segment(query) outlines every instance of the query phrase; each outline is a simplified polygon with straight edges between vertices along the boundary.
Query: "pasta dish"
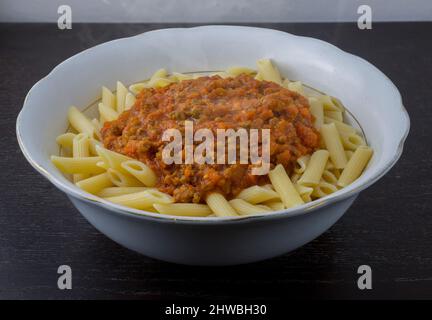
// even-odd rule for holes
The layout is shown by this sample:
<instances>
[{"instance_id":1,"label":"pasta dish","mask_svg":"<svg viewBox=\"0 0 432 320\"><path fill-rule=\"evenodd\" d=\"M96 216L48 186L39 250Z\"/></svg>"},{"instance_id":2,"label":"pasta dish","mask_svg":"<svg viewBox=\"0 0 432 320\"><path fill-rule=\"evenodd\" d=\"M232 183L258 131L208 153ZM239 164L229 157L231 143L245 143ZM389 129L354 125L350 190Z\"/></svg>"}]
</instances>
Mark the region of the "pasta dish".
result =
<instances>
[{"instance_id":1,"label":"pasta dish","mask_svg":"<svg viewBox=\"0 0 432 320\"><path fill-rule=\"evenodd\" d=\"M338 99L324 94L309 94L301 82L284 79L269 59L257 61L257 70L240 67L232 67L225 71L207 75L168 73L163 69L156 71L150 79L127 87L118 81L115 93L103 86L101 101L98 105L99 118L90 119L75 107L70 107L68 115L71 131L56 137L63 153L51 157L52 162L78 186L85 191L117 204L141 210L173 215L196 216L233 216L265 213L289 208L324 197L350 184L361 175L373 153L358 130L345 121L344 108ZM162 138L167 130L177 130L180 140L187 141L187 125L192 124L194 133L200 130L211 136L219 137L222 129L237 133L241 130L268 130L268 142L264 135L256 139L256 154L264 154L268 147L268 174L253 174L257 163L245 162L241 155L244 150L238 146L225 149L217 158L213 157L220 145L220 141L207 147L203 155L205 162L186 162L188 151L198 150L203 139L182 145L172 153L182 162L166 162L164 151L171 142ZM252 137L237 135L234 139L245 140L251 143ZM226 161L232 151L235 161Z\"/></svg>"}]
</instances>

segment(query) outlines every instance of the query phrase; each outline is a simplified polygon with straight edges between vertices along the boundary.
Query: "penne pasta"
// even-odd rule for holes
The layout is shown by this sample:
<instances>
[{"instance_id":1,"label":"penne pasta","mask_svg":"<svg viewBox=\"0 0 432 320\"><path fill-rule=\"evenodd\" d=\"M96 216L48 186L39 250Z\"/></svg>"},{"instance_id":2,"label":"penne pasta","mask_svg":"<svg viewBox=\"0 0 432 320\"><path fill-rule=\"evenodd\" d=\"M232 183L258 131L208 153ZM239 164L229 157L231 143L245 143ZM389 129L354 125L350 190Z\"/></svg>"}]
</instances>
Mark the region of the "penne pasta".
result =
<instances>
[{"instance_id":1,"label":"penne pasta","mask_svg":"<svg viewBox=\"0 0 432 320\"><path fill-rule=\"evenodd\" d=\"M61 172L69 174L85 173L86 174L99 174L105 171L96 165L97 162L101 161L101 157L87 157L75 158L67 157L51 156L51 161Z\"/></svg>"},{"instance_id":2,"label":"penne pasta","mask_svg":"<svg viewBox=\"0 0 432 320\"><path fill-rule=\"evenodd\" d=\"M345 168L342 172L337 183L339 187L344 187L350 184L359 177L369 161L372 156L373 151L370 147L364 146L359 146L353 154L347 164Z\"/></svg>"},{"instance_id":3,"label":"penne pasta","mask_svg":"<svg viewBox=\"0 0 432 320\"><path fill-rule=\"evenodd\" d=\"M302 199L305 203L312 201L312 200L311 196L313 192L313 188L302 185L298 184L295 184L296 189Z\"/></svg>"},{"instance_id":4,"label":"penne pasta","mask_svg":"<svg viewBox=\"0 0 432 320\"><path fill-rule=\"evenodd\" d=\"M285 208L284 204L280 201L269 201L262 203L267 206L273 210L276 211L284 210Z\"/></svg>"},{"instance_id":5,"label":"penne pasta","mask_svg":"<svg viewBox=\"0 0 432 320\"><path fill-rule=\"evenodd\" d=\"M68 114L68 119L71 126L80 133L87 133L89 137L94 137L94 133L95 129L94 126L90 120L75 107L71 106L69 109Z\"/></svg>"},{"instance_id":6,"label":"penne pasta","mask_svg":"<svg viewBox=\"0 0 432 320\"><path fill-rule=\"evenodd\" d=\"M311 156L309 155L305 155L300 157L296 160L295 168L294 166L294 172L300 174L301 174L305 171L308 164Z\"/></svg>"},{"instance_id":7,"label":"penne pasta","mask_svg":"<svg viewBox=\"0 0 432 320\"><path fill-rule=\"evenodd\" d=\"M336 127L339 132L344 132L353 133L353 134L357 133L357 130L353 127L348 124L339 121L332 118L326 117L324 117L324 123L328 124L329 123L334 123Z\"/></svg>"},{"instance_id":8,"label":"penne pasta","mask_svg":"<svg viewBox=\"0 0 432 320\"><path fill-rule=\"evenodd\" d=\"M229 201L229 203L235 210L239 215L247 215L265 213L272 210L269 210L269 208L263 207L257 206L259 205L254 205L242 199L233 199Z\"/></svg>"},{"instance_id":9,"label":"penne pasta","mask_svg":"<svg viewBox=\"0 0 432 320\"><path fill-rule=\"evenodd\" d=\"M344 148L352 151L356 150L359 146L363 146L366 145L366 144L362 137L359 135L355 133L348 133L344 131L340 131L340 135Z\"/></svg>"},{"instance_id":10,"label":"penne pasta","mask_svg":"<svg viewBox=\"0 0 432 320\"><path fill-rule=\"evenodd\" d=\"M60 135L56 138L56 142L63 148L72 149L73 145L73 140L76 135L76 134L68 132Z\"/></svg>"},{"instance_id":11,"label":"penne pasta","mask_svg":"<svg viewBox=\"0 0 432 320\"><path fill-rule=\"evenodd\" d=\"M290 90L299 93L300 95L304 95L304 91L302 82L300 81L292 81L288 82L288 83L286 87Z\"/></svg>"},{"instance_id":12,"label":"penne pasta","mask_svg":"<svg viewBox=\"0 0 432 320\"><path fill-rule=\"evenodd\" d=\"M136 95L142 90L147 87L145 82L141 82L139 83L135 83L129 86L129 90L134 94Z\"/></svg>"},{"instance_id":13,"label":"penne pasta","mask_svg":"<svg viewBox=\"0 0 432 320\"><path fill-rule=\"evenodd\" d=\"M102 89L102 99L101 103L107 107L111 108L113 110L117 109L116 108L116 98L115 96L107 87L103 86Z\"/></svg>"},{"instance_id":14,"label":"penne pasta","mask_svg":"<svg viewBox=\"0 0 432 320\"><path fill-rule=\"evenodd\" d=\"M139 192L121 195L119 196L103 198L111 202L132 208L146 210L155 208L152 206L157 203L164 204L172 203L173 199L170 195L163 193L157 190L147 190Z\"/></svg>"},{"instance_id":15,"label":"penne pasta","mask_svg":"<svg viewBox=\"0 0 432 320\"><path fill-rule=\"evenodd\" d=\"M156 203L152 205L159 213L163 214L179 216L201 217L205 217L210 215L214 212L210 209L208 205L201 204L187 203L176 203L164 204Z\"/></svg>"},{"instance_id":16,"label":"penne pasta","mask_svg":"<svg viewBox=\"0 0 432 320\"><path fill-rule=\"evenodd\" d=\"M128 160L121 163L121 167L134 177L145 185L145 186L152 187L156 184L157 180L157 178L153 171L148 166L141 162L136 160Z\"/></svg>"},{"instance_id":17,"label":"penne pasta","mask_svg":"<svg viewBox=\"0 0 432 320\"><path fill-rule=\"evenodd\" d=\"M90 138L89 141L89 150L92 155L97 156L98 156L97 149L96 151L96 146L103 147L103 144L99 141L95 139Z\"/></svg>"},{"instance_id":18,"label":"penne pasta","mask_svg":"<svg viewBox=\"0 0 432 320\"><path fill-rule=\"evenodd\" d=\"M319 184L315 187L314 187L312 195L313 196L317 198L321 198L331 194L337 191L338 190L336 186L330 183L324 182L326 181L321 180Z\"/></svg>"},{"instance_id":19,"label":"penne pasta","mask_svg":"<svg viewBox=\"0 0 432 320\"><path fill-rule=\"evenodd\" d=\"M329 156L329 152L326 150L316 150L312 155L303 174L297 183L304 186L309 187L313 187L318 184L320 180L328 160Z\"/></svg>"},{"instance_id":20,"label":"penne pasta","mask_svg":"<svg viewBox=\"0 0 432 320\"><path fill-rule=\"evenodd\" d=\"M114 169L110 168L108 168L107 173L109 177L113 184L119 187L134 187L143 186L141 182L134 177L131 176L127 174L122 173Z\"/></svg>"},{"instance_id":21,"label":"penne pasta","mask_svg":"<svg viewBox=\"0 0 432 320\"><path fill-rule=\"evenodd\" d=\"M330 96L326 95L320 95L318 98L322 103L325 111L337 111L342 112L345 110L344 109L341 103L339 102L334 98Z\"/></svg>"},{"instance_id":22,"label":"penne pasta","mask_svg":"<svg viewBox=\"0 0 432 320\"><path fill-rule=\"evenodd\" d=\"M118 118L118 114L115 110L110 107L108 107L104 104L103 103L99 103L98 105L98 109L102 119L105 121L112 121Z\"/></svg>"},{"instance_id":23,"label":"penne pasta","mask_svg":"<svg viewBox=\"0 0 432 320\"><path fill-rule=\"evenodd\" d=\"M89 139L88 135L84 133L81 133L74 136L73 141L73 149L72 156L75 158L87 157L90 156L89 147ZM81 180L85 179L89 177L89 174L81 173L77 174L73 174L73 180L75 183Z\"/></svg>"},{"instance_id":24,"label":"penne pasta","mask_svg":"<svg viewBox=\"0 0 432 320\"><path fill-rule=\"evenodd\" d=\"M106 187L98 192L98 196L103 198L110 197L118 196L122 195L144 191L150 189L147 187Z\"/></svg>"},{"instance_id":25,"label":"penne pasta","mask_svg":"<svg viewBox=\"0 0 432 320\"><path fill-rule=\"evenodd\" d=\"M330 123L328 124L324 124L321 128L321 134L323 138L326 148L329 152L330 158L335 167L336 168L341 169L345 167L347 163L347 159L340 136L338 132L334 123Z\"/></svg>"},{"instance_id":26,"label":"penne pasta","mask_svg":"<svg viewBox=\"0 0 432 320\"><path fill-rule=\"evenodd\" d=\"M236 211L228 202L222 194L214 192L207 195L206 200L207 204L215 215L219 217L236 216L237 216L237 212Z\"/></svg>"},{"instance_id":27,"label":"penne pasta","mask_svg":"<svg viewBox=\"0 0 432 320\"><path fill-rule=\"evenodd\" d=\"M315 128L319 130L324 123L324 112L323 105L321 101L314 97L312 97L308 99L311 114L314 116L314 124Z\"/></svg>"},{"instance_id":28,"label":"penne pasta","mask_svg":"<svg viewBox=\"0 0 432 320\"><path fill-rule=\"evenodd\" d=\"M95 118L91 120L91 121L95 129L94 134L94 138L98 138L96 139L101 140L101 136L100 132L102 127L100 121L97 119Z\"/></svg>"},{"instance_id":29,"label":"penne pasta","mask_svg":"<svg viewBox=\"0 0 432 320\"><path fill-rule=\"evenodd\" d=\"M258 186L252 186L241 191L237 196L237 198L244 200L252 204L255 204L270 200L276 199L280 199L278 193L273 190L264 187Z\"/></svg>"},{"instance_id":30,"label":"penne pasta","mask_svg":"<svg viewBox=\"0 0 432 320\"><path fill-rule=\"evenodd\" d=\"M98 155L99 155L101 159L108 167L116 170L124 174L129 175L129 172L124 169L121 165L122 162L130 160L134 160L133 159L118 153L112 151L102 147L98 145L96 145L96 151Z\"/></svg>"},{"instance_id":31,"label":"penne pasta","mask_svg":"<svg viewBox=\"0 0 432 320\"><path fill-rule=\"evenodd\" d=\"M324 112L324 116L328 118L333 119L340 122L343 122L343 116L341 111L337 110L338 111L327 110L325 111Z\"/></svg>"},{"instance_id":32,"label":"penne pasta","mask_svg":"<svg viewBox=\"0 0 432 320\"><path fill-rule=\"evenodd\" d=\"M236 67L231 67L226 70L226 73L231 76L237 76L241 74L247 74L251 75L256 73L256 71L255 70L243 67L239 67L235 66Z\"/></svg>"},{"instance_id":33,"label":"penne pasta","mask_svg":"<svg viewBox=\"0 0 432 320\"><path fill-rule=\"evenodd\" d=\"M322 175L322 180L328 183L335 185L337 184L338 178L337 174L334 172L339 172L337 171L324 170L323 174Z\"/></svg>"},{"instance_id":34,"label":"penne pasta","mask_svg":"<svg viewBox=\"0 0 432 320\"><path fill-rule=\"evenodd\" d=\"M277 68L273 66L273 65L269 59L262 59L257 61L258 74L262 77L262 80L276 82L274 83L282 84L282 80L279 72Z\"/></svg>"},{"instance_id":35,"label":"penne pasta","mask_svg":"<svg viewBox=\"0 0 432 320\"><path fill-rule=\"evenodd\" d=\"M136 99L134 95L132 93L128 92L126 95L125 100L125 110L129 110L135 103Z\"/></svg>"},{"instance_id":36,"label":"penne pasta","mask_svg":"<svg viewBox=\"0 0 432 320\"><path fill-rule=\"evenodd\" d=\"M288 176L284 168L280 163L274 169L269 172L269 177L274 188L279 195L286 208L290 208L299 205L303 204L304 202L298 193L295 187Z\"/></svg>"},{"instance_id":37,"label":"penne pasta","mask_svg":"<svg viewBox=\"0 0 432 320\"><path fill-rule=\"evenodd\" d=\"M192 77L190 75L174 72L173 73L170 79L171 79L177 82L186 80L190 80Z\"/></svg>"},{"instance_id":38,"label":"penne pasta","mask_svg":"<svg viewBox=\"0 0 432 320\"><path fill-rule=\"evenodd\" d=\"M119 81L117 81L117 83L116 90L117 88L116 95L116 110L118 113L122 113L125 109L126 96L128 92L128 89Z\"/></svg>"},{"instance_id":39,"label":"penne pasta","mask_svg":"<svg viewBox=\"0 0 432 320\"><path fill-rule=\"evenodd\" d=\"M79 181L75 184L83 190L87 192L92 194L96 194L102 190L102 189L110 187L113 185L112 182L107 173L102 173L98 175L96 175Z\"/></svg>"}]
</instances>

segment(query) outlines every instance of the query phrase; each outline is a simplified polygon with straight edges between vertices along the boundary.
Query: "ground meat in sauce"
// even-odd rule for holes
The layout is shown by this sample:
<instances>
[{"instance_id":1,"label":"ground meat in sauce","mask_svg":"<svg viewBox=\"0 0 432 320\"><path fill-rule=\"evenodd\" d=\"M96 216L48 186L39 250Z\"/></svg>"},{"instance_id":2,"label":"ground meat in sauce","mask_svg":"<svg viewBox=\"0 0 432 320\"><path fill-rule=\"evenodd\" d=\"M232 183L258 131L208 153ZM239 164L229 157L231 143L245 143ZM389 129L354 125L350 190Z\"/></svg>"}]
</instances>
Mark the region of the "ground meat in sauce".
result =
<instances>
[{"instance_id":1,"label":"ground meat in sauce","mask_svg":"<svg viewBox=\"0 0 432 320\"><path fill-rule=\"evenodd\" d=\"M219 191L230 200L243 189L253 185L268 183L268 177L251 175L251 165L245 164L223 165L196 164L188 165L165 164L162 159L162 151L167 142L161 141L164 130L174 128L184 133L185 120L194 121L194 131L204 127L212 130L216 138L216 129L240 128L270 129L271 142L270 147L272 168L280 162L290 173L297 158L303 155L312 153L319 145L319 134L313 126L313 118L306 98L273 82L259 81L247 75L240 76L222 79L218 76L206 77L174 83L163 88L153 89L143 89L138 95L135 105L129 110L122 113L117 120L105 123L102 132L103 144L109 149L139 160L143 162L153 169L159 178L156 187L160 190L174 196L176 202L205 202L205 195L211 191Z\"/></svg>"}]
</instances>

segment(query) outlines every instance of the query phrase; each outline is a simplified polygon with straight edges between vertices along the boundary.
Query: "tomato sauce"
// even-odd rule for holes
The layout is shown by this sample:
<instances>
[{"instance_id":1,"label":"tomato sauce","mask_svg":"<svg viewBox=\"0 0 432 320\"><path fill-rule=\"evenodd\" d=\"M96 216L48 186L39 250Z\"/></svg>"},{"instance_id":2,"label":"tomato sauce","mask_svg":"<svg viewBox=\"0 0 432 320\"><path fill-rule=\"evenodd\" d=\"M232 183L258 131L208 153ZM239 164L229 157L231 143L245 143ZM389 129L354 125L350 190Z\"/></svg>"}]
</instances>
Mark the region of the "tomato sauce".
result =
<instances>
[{"instance_id":1,"label":"tomato sauce","mask_svg":"<svg viewBox=\"0 0 432 320\"><path fill-rule=\"evenodd\" d=\"M272 82L259 81L248 75L240 75L224 79L218 76L204 77L171 84L163 88L145 88L138 95L134 106L129 110L122 113L116 121L105 122L102 132L103 142L106 148L139 160L151 167L159 178L156 187L160 190L173 196L177 202L204 202L206 194L211 191L221 192L227 199L233 198L243 189L253 185L268 183L268 176L251 175L252 164L175 164L167 165L162 158L162 150L167 143L162 140L162 133L168 129L178 129L184 134L185 120L193 121L195 130L206 128L212 130L216 138L216 129L270 129L270 156L271 168L280 163L290 173L297 158L303 155L312 153L319 145L319 134L313 126L313 117L310 112L307 99L301 95Z\"/></svg>"}]
</instances>

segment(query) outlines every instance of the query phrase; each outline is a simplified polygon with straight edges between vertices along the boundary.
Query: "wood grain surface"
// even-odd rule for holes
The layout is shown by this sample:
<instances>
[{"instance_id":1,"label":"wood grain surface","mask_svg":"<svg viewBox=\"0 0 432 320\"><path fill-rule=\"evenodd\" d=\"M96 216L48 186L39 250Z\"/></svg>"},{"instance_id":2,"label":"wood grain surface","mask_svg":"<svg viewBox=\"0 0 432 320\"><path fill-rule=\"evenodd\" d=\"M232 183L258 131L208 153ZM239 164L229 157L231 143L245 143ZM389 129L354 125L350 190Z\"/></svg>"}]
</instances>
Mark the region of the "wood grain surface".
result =
<instances>
[{"instance_id":1,"label":"wood grain surface","mask_svg":"<svg viewBox=\"0 0 432 320\"><path fill-rule=\"evenodd\" d=\"M19 150L15 132L15 121L26 94L33 84L46 75L54 67L65 59L85 49L106 41L164 27L191 26L147 24L130 25L110 24L74 24L72 30L58 30L56 24L0 24L0 181L0 299L162 299L185 298L217 299L226 298L257 298L276 299L282 297L307 298L394 298L421 299L432 298L432 47L432 23L375 23L372 30L358 30L355 24L330 24L264 24L258 25L325 40L351 53L361 56L382 70L398 86L411 119L411 130L402 156L397 164L384 178L362 193L354 204L337 224L317 239L292 253L270 260L245 266L210 268L181 266L157 261L124 249L94 229L74 208L63 193L59 191L32 169ZM357 267L363 264L371 265L373 272L373 290L360 291L357 287ZM73 289L64 291L57 289L57 267L63 264L71 265L73 272Z\"/></svg>"}]
</instances>

